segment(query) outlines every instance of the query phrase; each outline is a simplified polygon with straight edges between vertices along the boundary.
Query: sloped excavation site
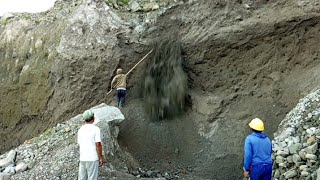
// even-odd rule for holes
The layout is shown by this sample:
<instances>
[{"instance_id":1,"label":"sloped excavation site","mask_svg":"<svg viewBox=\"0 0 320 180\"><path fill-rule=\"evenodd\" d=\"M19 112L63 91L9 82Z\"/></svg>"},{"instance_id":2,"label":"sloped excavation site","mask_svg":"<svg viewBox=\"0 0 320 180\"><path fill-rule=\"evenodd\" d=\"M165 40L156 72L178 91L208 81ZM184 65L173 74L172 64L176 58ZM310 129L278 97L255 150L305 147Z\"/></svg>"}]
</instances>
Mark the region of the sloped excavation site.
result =
<instances>
[{"instance_id":1,"label":"sloped excavation site","mask_svg":"<svg viewBox=\"0 0 320 180\"><path fill-rule=\"evenodd\" d=\"M279 22L271 27L269 24L252 27L248 27L252 33L248 35L246 29L242 32L232 33L225 36L202 43L184 46L185 56L185 69L188 76L189 87L185 114L175 118L158 121L151 121L143 113L143 100L131 100L124 111L128 121L121 125L120 136L120 142L148 169L158 169L195 175L197 178L212 179L240 179L242 170L243 146L244 137L250 132L247 126L248 121L255 117L260 117L266 121L266 132L271 138L287 113L293 108L300 98L319 86L318 70L320 66L319 61L318 39L319 35L319 17L300 17L290 21ZM226 39L232 41L226 43Z\"/></svg>"},{"instance_id":2,"label":"sloped excavation site","mask_svg":"<svg viewBox=\"0 0 320 180\"><path fill-rule=\"evenodd\" d=\"M208 179L239 179L242 173L243 145L244 138L249 132L247 124L253 117L259 117L266 121L266 132L271 138L284 117L296 104L300 98L319 87L318 69L320 68L319 59L319 16L312 17L305 15L273 22L265 23L263 16L261 22L256 22L244 27L236 27L220 31L227 31L222 34L217 30L216 35L209 36L202 42L190 42L186 40L183 45L185 70L188 76L188 92L186 108L186 113L182 116L176 118L153 122L148 120L137 107L143 106L143 100L130 101L128 109L124 110L128 120L121 126L120 141L143 165L152 169L161 167L166 170L176 170L182 173L191 174ZM210 28L204 20L201 33L209 33ZM182 39L188 39L188 35L198 32L182 32ZM182 31L187 31L188 26L180 26ZM165 17L160 22L166 23ZM161 32L155 36L162 36ZM173 24L170 28L175 29Z\"/></svg>"},{"instance_id":3,"label":"sloped excavation site","mask_svg":"<svg viewBox=\"0 0 320 180\"><path fill-rule=\"evenodd\" d=\"M0 29L0 69L1 85L0 118L1 139L0 173L4 172L6 168L1 162L4 157L10 157L8 151L17 146L17 160L29 163L26 171L10 175L12 179L40 178L55 179L75 179L78 171L78 147L75 141L76 132L82 122L79 114L92 107L102 122L108 122L101 126L106 136L106 166L101 168L100 179L120 179L127 180L151 178L202 180L230 180L241 179L243 175L243 151L244 139L250 132L248 122L257 116L265 122L265 132L274 142L274 179L316 179L320 177L319 162L319 109L320 59L320 4L316 1L231 1L227 0L149 1L158 5L148 9L144 1L137 1L143 9L133 10L132 1L127 5L117 5L115 1L63 2L59 0L50 12L27 18L20 14L3 20ZM106 95L117 68L121 68L127 73L150 49L154 50L127 78L127 94L124 108L119 109L102 104L115 105L114 94ZM309 152L313 155L311 160L302 156L298 162L300 151ZM52 30L45 30L49 23ZM29 139L43 133L38 138ZM296 147L293 151L292 144Z\"/></svg>"}]
</instances>

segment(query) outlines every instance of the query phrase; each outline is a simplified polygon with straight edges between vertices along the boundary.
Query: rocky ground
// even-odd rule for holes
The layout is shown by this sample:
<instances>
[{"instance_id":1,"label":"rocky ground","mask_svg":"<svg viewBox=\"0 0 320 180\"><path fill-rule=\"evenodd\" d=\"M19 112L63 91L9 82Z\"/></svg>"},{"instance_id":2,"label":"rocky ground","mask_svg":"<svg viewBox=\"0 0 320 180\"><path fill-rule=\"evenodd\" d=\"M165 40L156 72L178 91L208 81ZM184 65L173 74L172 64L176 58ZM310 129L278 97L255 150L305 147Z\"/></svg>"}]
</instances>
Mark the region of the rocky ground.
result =
<instances>
[{"instance_id":1,"label":"rocky ground","mask_svg":"<svg viewBox=\"0 0 320 180\"><path fill-rule=\"evenodd\" d=\"M299 101L298 105L291 111L281 123L279 129L276 133L273 141L274 161L274 173L273 177L276 179L320 179L320 166L319 162L320 154L318 142L320 142L320 113L319 108L320 94L320 90L317 90Z\"/></svg>"},{"instance_id":2,"label":"rocky ground","mask_svg":"<svg viewBox=\"0 0 320 180\"><path fill-rule=\"evenodd\" d=\"M127 71L156 45L155 41L174 34L181 43L184 69L187 76L188 88L186 95L184 114L174 118L156 122L150 120L145 113L145 106L142 96L144 79L148 63L143 63L130 74L128 81L128 99L126 107L122 110L127 120L120 124L119 143L122 149L130 153L142 169L130 172L136 176L156 175L159 171L163 178L167 173L172 179L176 176L197 179L237 179L241 177L242 169L242 141L248 132L247 123L252 117L259 117L266 121L266 133L272 137L278 126L290 110L295 107L299 99L319 88L319 18L320 6L317 0L269 1L231 0L145 1L140 0L132 1L83 1L58 1L50 11L38 14L15 14L2 16L0 24L0 97L0 137L1 143L0 152L4 153L47 130L66 121L87 109L103 102L114 104L113 96L106 96L110 81L116 69L120 67ZM299 166L287 162L294 153L280 156L276 177L285 177L284 173ZM306 177L314 177L312 164L307 160ZM307 148L304 138L300 138L301 149ZM54 161L57 154L53 153L46 159ZM308 124L308 131L313 131L315 126ZM126 177L127 175L115 172L116 176ZM154 53L144 61L152 59ZM76 147L70 147L70 151L75 151ZM296 177L300 176L298 168Z\"/></svg>"},{"instance_id":3,"label":"rocky ground","mask_svg":"<svg viewBox=\"0 0 320 180\"><path fill-rule=\"evenodd\" d=\"M80 114L70 120L49 129L39 136L28 140L18 147L0 156L0 179L19 179L23 180L28 179L68 179L72 180L77 178L79 158L79 148L76 142L76 135L79 128L84 123ZM99 179L111 179L133 180L137 179L146 180L152 180L179 179L181 176L184 179L190 179L184 174L177 171L171 171L163 172L156 169L145 169L141 168L134 158L127 152L121 149L117 141L119 130L119 125L125 120L123 115L118 108L113 107L102 104L91 109L95 114L95 124L100 128L102 133L103 153L105 158L106 164L100 168L100 174Z\"/></svg>"}]
</instances>

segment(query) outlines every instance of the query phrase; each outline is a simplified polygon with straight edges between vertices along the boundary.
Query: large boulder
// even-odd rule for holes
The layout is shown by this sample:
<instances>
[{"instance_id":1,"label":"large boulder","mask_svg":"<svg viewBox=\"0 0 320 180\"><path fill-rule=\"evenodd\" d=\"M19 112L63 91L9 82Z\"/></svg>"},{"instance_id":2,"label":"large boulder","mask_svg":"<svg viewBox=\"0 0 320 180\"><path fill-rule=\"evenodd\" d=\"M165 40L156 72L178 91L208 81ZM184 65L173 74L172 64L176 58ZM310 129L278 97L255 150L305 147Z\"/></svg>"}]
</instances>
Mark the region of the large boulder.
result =
<instances>
[{"instance_id":1,"label":"large boulder","mask_svg":"<svg viewBox=\"0 0 320 180\"><path fill-rule=\"evenodd\" d=\"M11 150L7 155L6 158L2 159L0 157L0 168L3 167L5 167L11 164L14 164L16 158L17 152L15 150Z\"/></svg>"}]
</instances>

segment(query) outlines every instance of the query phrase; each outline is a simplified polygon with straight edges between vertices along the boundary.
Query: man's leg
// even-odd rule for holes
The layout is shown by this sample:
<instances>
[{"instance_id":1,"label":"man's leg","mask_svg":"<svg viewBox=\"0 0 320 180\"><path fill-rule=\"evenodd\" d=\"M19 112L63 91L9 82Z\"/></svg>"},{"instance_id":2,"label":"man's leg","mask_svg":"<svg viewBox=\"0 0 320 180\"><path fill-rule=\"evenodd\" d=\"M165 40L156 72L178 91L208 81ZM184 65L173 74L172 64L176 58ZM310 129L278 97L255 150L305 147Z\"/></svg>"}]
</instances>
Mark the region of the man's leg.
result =
<instances>
[{"instance_id":1,"label":"man's leg","mask_svg":"<svg viewBox=\"0 0 320 180\"><path fill-rule=\"evenodd\" d=\"M272 178L272 165L271 164L269 165L264 165L264 173L262 179L263 180L271 180Z\"/></svg>"},{"instance_id":2,"label":"man's leg","mask_svg":"<svg viewBox=\"0 0 320 180\"><path fill-rule=\"evenodd\" d=\"M261 180L261 179L263 172L262 173L263 169L262 170L261 165L256 165L252 166L252 168L250 172L250 180Z\"/></svg>"},{"instance_id":3,"label":"man's leg","mask_svg":"<svg viewBox=\"0 0 320 180\"><path fill-rule=\"evenodd\" d=\"M92 162L88 162L88 180L97 180L98 178L99 166L99 162L97 161L90 161Z\"/></svg>"},{"instance_id":4,"label":"man's leg","mask_svg":"<svg viewBox=\"0 0 320 180\"><path fill-rule=\"evenodd\" d=\"M87 172L85 164L85 162L80 161L79 166L78 180L87 180Z\"/></svg>"},{"instance_id":5,"label":"man's leg","mask_svg":"<svg viewBox=\"0 0 320 180\"><path fill-rule=\"evenodd\" d=\"M121 94L120 103L120 107L123 107L125 102L126 92L126 90L121 90Z\"/></svg>"},{"instance_id":6,"label":"man's leg","mask_svg":"<svg viewBox=\"0 0 320 180\"><path fill-rule=\"evenodd\" d=\"M117 107L120 107L121 94L121 90L117 90Z\"/></svg>"}]
</instances>

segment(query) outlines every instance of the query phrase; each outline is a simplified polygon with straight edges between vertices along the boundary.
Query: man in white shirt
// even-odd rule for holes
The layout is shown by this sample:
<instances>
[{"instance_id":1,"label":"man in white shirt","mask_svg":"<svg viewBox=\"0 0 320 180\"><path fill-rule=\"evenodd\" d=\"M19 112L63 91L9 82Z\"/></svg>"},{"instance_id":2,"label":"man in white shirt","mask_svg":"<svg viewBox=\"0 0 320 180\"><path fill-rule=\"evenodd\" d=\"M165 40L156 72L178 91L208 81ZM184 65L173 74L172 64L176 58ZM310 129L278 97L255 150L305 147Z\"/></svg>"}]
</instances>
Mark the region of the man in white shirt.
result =
<instances>
[{"instance_id":1,"label":"man in white shirt","mask_svg":"<svg viewBox=\"0 0 320 180\"><path fill-rule=\"evenodd\" d=\"M95 126L93 123L95 118L94 117L94 113L90 110L88 110L83 113L83 119L86 123L79 129L77 139L78 143L80 147L80 154L79 173L78 180L97 180L98 178L99 166L102 166L104 162L102 152L101 135L99 127Z\"/></svg>"}]
</instances>

